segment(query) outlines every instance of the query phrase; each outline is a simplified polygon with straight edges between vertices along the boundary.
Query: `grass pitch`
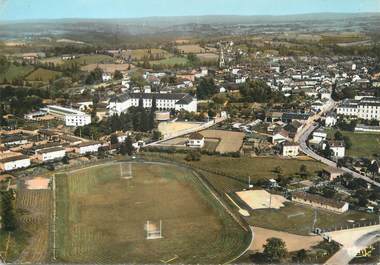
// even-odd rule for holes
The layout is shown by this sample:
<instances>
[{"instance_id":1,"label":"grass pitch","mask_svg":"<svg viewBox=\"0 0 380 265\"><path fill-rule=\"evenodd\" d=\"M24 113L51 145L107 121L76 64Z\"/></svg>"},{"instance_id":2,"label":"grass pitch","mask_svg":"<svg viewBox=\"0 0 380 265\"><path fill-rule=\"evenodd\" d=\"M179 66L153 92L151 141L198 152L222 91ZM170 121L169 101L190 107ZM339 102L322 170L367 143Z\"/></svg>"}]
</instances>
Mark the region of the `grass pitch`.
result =
<instances>
[{"instance_id":1,"label":"grass pitch","mask_svg":"<svg viewBox=\"0 0 380 265\"><path fill-rule=\"evenodd\" d=\"M238 255L246 247L250 237L221 207L206 189L194 177L192 172L172 165L152 164L132 164L132 179L122 178L129 174L129 167L123 166L123 176L121 176L119 164L108 164L56 176L57 215L56 228L57 260L63 262L88 263L159 263L176 258L171 262L180 263L220 263L225 262ZM156 221L162 220L163 225L162 234L164 238L155 240L146 240L146 234L143 228L147 220Z\"/></svg>"}]
</instances>

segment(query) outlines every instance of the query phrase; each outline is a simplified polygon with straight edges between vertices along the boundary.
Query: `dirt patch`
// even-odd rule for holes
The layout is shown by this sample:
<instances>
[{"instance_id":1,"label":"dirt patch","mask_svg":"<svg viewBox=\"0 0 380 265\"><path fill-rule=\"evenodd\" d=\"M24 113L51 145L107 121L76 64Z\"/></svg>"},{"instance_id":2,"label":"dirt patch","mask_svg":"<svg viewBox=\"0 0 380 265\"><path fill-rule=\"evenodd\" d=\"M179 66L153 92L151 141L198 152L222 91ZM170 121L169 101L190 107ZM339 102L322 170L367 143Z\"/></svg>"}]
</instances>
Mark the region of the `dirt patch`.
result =
<instances>
[{"instance_id":1,"label":"dirt patch","mask_svg":"<svg viewBox=\"0 0 380 265\"><path fill-rule=\"evenodd\" d=\"M195 128L199 127L201 125L200 123L190 122L160 122L158 126L158 130L163 134L161 135L167 136L172 134L173 135L181 131Z\"/></svg>"},{"instance_id":2,"label":"dirt patch","mask_svg":"<svg viewBox=\"0 0 380 265\"><path fill-rule=\"evenodd\" d=\"M285 206L283 203L287 201L283 196L274 194L270 194L270 193L264 190L246 190L248 191L243 191L235 193L253 210L260 209L268 209L266 208L279 209Z\"/></svg>"},{"instance_id":3,"label":"dirt patch","mask_svg":"<svg viewBox=\"0 0 380 265\"><path fill-rule=\"evenodd\" d=\"M244 137L244 133L238 132L229 131L217 130L206 130L201 132L202 136L203 134L206 139L208 138L213 139L218 139L221 141L216 149L217 152L223 153L234 152L238 152L242 146Z\"/></svg>"},{"instance_id":4,"label":"dirt patch","mask_svg":"<svg viewBox=\"0 0 380 265\"><path fill-rule=\"evenodd\" d=\"M47 178L39 177L38 177L28 180L25 181L27 188L27 189L32 190L42 190L47 189L49 188L49 184L50 180Z\"/></svg>"},{"instance_id":5,"label":"dirt patch","mask_svg":"<svg viewBox=\"0 0 380 265\"><path fill-rule=\"evenodd\" d=\"M309 249L317 244L323 240L321 236L301 236L284 232L283 232L256 227L254 229L254 242L250 250L257 251L263 251L263 245L266 244L266 240L273 237L279 238L283 240L286 244L287 250L291 252L296 251L303 249Z\"/></svg>"}]
</instances>

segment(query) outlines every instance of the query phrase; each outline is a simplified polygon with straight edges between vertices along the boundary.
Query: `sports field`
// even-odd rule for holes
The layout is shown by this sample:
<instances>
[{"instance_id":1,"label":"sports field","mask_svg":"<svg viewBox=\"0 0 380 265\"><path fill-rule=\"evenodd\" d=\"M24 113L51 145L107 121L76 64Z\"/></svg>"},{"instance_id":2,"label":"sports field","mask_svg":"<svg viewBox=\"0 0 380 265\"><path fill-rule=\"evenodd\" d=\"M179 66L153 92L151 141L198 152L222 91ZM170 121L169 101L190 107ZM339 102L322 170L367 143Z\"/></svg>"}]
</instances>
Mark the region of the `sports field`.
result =
<instances>
[{"instance_id":1,"label":"sports field","mask_svg":"<svg viewBox=\"0 0 380 265\"><path fill-rule=\"evenodd\" d=\"M225 211L193 174L189 170L165 164L113 163L85 169L56 176L56 206L57 211L55 240L57 261L75 263L222 263L238 255L247 245L250 237ZM161 219L163 239L147 240L144 226L148 220L158 225Z\"/></svg>"}]
</instances>

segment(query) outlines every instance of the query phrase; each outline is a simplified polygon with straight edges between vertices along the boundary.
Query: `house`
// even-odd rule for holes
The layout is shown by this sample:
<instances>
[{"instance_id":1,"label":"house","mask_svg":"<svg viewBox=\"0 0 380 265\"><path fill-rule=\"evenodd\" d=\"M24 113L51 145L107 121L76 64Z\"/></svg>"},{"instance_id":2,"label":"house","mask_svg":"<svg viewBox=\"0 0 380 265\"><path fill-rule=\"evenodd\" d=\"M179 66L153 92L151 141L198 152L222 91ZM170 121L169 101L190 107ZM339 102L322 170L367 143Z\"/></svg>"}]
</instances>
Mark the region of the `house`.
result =
<instances>
[{"instance_id":1,"label":"house","mask_svg":"<svg viewBox=\"0 0 380 265\"><path fill-rule=\"evenodd\" d=\"M328 127L332 127L336 125L337 121L337 116L334 112L330 112L326 114L325 121L325 126Z\"/></svg>"},{"instance_id":2,"label":"house","mask_svg":"<svg viewBox=\"0 0 380 265\"><path fill-rule=\"evenodd\" d=\"M101 147L101 143L99 142L93 141L89 141L91 142L83 142L76 146L75 149L75 153L81 154L82 155L91 153L95 153L98 152L99 148Z\"/></svg>"},{"instance_id":3,"label":"house","mask_svg":"<svg viewBox=\"0 0 380 265\"><path fill-rule=\"evenodd\" d=\"M297 121L304 124L309 119L310 115L309 113L302 113L286 112L288 113L283 113L282 117L282 121L288 123L295 121Z\"/></svg>"},{"instance_id":4,"label":"house","mask_svg":"<svg viewBox=\"0 0 380 265\"><path fill-rule=\"evenodd\" d=\"M331 199L326 198L319 195L303 192L294 192L292 195L292 201L295 202L311 206L311 207L316 208L322 209L335 212L338 213L342 213L347 212L349 208L349 204L346 202L338 201Z\"/></svg>"},{"instance_id":5,"label":"house","mask_svg":"<svg viewBox=\"0 0 380 265\"><path fill-rule=\"evenodd\" d=\"M91 117L90 115L78 110L54 105L48 105L46 109L45 110L50 114L57 117L59 119L61 119L65 121L65 125L68 126L78 127L79 126L83 126L87 125L91 123Z\"/></svg>"},{"instance_id":6,"label":"house","mask_svg":"<svg viewBox=\"0 0 380 265\"><path fill-rule=\"evenodd\" d=\"M310 142L315 144L319 144L327 139L327 134L322 128L318 128L320 129L315 130L312 135L312 140L311 138Z\"/></svg>"},{"instance_id":7,"label":"house","mask_svg":"<svg viewBox=\"0 0 380 265\"><path fill-rule=\"evenodd\" d=\"M272 139L272 143L275 144L284 142L288 140L289 140L289 136L288 132L282 129L278 129L280 130L276 130L273 134Z\"/></svg>"},{"instance_id":8,"label":"house","mask_svg":"<svg viewBox=\"0 0 380 265\"><path fill-rule=\"evenodd\" d=\"M355 99L356 100L349 99L343 100L337 108L337 114L342 116L353 117L368 120L376 120L380 121L380 98L368 97L364 97L359 100Z\"/></svg>"},{"instance_id":9,"label":"house","mask_svg":"<svg viewBox=\"0 0 380 265\"><path fill-rule=\"evenodd\" d=\"M113 80L112 79L112 75L109 73L102 73L102 81L105 82Z\"/></svg>"},{"instance_id":10,"label":"house","mask_svg":"<svg viewBox=\"0 0 380 265\"><path fill-rule=\"evenodd\" d=\"M299 145L295 143L286 141L282 145L282 156L290 157L294 157L298 155L299 153Z\"/></svg>"},{"instance_id":11,"label":"house","mask_svg":"<svg viewBox=\"0 0 380 265\"><path fill-rule=\"evenodd\" d=\"M188 138L187 146L194 148L203 148L205 143L205 139L204 136L200 133L196 132L191 134L190 135Z\"/></svg>"},{"instance_id":12,"label":"house","mask_svg":"<svg viewBox=\"0 0 380 265\"><path fill-rule=\"evenodd\" d=\"M332 140L328 140L330 141L325 142L322 147L323 151L327 146L327 145L329 146L331 151L332 151L332 156L335 158L343 158L345 155L345 145L344 141Z\"/></svg>"},{"instance_id":13,"label":"house","mask_svg":"<svg viewBox=\"0 0 380 265\"><path fill-rule=\"evenodd\" d=\"M339 176L343 175L343 171L339 169L331 167L329 167L322 170L322 177L324 177L330 181L332 181L339 177Z\"/></svg>"},{"instance_id":14,"label":"house","mask_svg":"<svg viewBox=\"0 0 380 265\"><path fill-rule=\"evenodd\" d=\"M45 148L36 150L37 159L43 162L50 161L59 160L66 156L66 152L65 148L57 146L55 147Z\"/></svg>"},{"instance_id":15,"label":"house","mask_svg":"<svg viewBox=\"0 0 380 265\"><path fill-rule=\"evenodd\" d=\"M22 168L26 168L30 166L31 164L29 157L28 157L24 155L17 155L15 156L7 157L0 159L0 170L3 171L10 171Z\"/></svg>"}]
</instances>

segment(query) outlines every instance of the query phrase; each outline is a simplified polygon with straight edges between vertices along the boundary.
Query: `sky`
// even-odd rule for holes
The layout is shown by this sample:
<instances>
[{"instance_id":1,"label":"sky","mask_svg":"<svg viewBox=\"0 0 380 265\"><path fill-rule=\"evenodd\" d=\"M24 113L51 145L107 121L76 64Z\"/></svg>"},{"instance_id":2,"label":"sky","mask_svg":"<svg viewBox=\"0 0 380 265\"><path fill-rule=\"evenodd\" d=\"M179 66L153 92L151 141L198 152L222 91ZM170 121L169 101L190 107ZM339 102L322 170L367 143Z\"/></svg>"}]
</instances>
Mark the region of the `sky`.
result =
<instances>
[{"instance_id":1,"label":"sky","mask_svg":"<svg viewBox=\"0 0 380 265\"><path fill-rule=\"evenodd\" d=\"M0 20L48 19L69 18L129 18L159 16L190 16L213 15L283 15L328 12L353 13L362 12L380 12L380 0L0 0Z\"/></svg>"}]
</instances>

